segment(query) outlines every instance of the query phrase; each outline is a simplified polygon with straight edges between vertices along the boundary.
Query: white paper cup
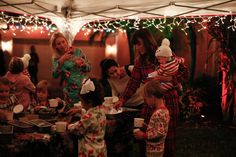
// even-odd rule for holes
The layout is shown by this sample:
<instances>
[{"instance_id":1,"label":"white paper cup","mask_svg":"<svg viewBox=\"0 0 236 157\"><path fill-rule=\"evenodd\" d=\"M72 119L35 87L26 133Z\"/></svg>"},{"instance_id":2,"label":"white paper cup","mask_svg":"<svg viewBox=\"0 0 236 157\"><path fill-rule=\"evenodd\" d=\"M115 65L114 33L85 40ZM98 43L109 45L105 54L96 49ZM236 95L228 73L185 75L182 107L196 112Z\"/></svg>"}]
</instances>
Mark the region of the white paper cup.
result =
<instances>
[{"instance_id":1,"label":"white paper cup","mask_svg":"<svg viewBox=\"0 0 236 157\"><path fill-rule=\"evenodd\" d=\"M74 107L77 107L82 108L82 105L80 100L79 102L74 104Z\"/></svg>"},{"instance_id":2,"label":"white paper cup","mask_svg":"<svg viewBox=\"0 0 236 157\"><path fill-rule=\"evenodd\" d=\"M105 104L112 104L113 102L113 97L104 97L104 100Z\"/></svg>"},{"instance_id":3,"label":"white paper cup","mask_svg":"<svg viewBox=\"0 0 236 157\"><path fill-rule=\"evenodd\" d=\"M144 122L144 119L142 118L134 118L134 127L142 127Z\"/></svg>"},{"instance_id":4,"label":"white paper cup","mask_svg":"<svg viewBox=\"0 0 236 157\"><path fill-rule=\"evenodd\" d=\"M49 101L50 107L57 107L58 105L58 100L56 99L50 99Z\"/></svg>"},{"instance_id":5,"label":"white paper cup","mask_svg":"<svg viewBox=\"0 0 236 157\"><path fill-rule=\"evenodd\" d=\"M137 128L133 130L133 133L138 132L136 131L140 131L141 130Z\"/></svg>"},{"instance_id":6,"label":"white paper cup","mask_svg":"<svg viewBox=\"0 0 236 157\"><path fill-rule=\"evenodd\" d=\"M65 132L67 128L67 124L69 123L62 121L57 122L55 123L56 127L56 131L59 132Z\"/></svg>"},{"instance_id":7,"label":"white paper cup","mask_svg":"<svg viewBox=\"0 0 236 157\"><path fill-rule=\"evenodd\" d=\"M117 96L113 96L113 98L112 102L115 103L119 101L119 98Z\"/></svg>"}]
</instances>

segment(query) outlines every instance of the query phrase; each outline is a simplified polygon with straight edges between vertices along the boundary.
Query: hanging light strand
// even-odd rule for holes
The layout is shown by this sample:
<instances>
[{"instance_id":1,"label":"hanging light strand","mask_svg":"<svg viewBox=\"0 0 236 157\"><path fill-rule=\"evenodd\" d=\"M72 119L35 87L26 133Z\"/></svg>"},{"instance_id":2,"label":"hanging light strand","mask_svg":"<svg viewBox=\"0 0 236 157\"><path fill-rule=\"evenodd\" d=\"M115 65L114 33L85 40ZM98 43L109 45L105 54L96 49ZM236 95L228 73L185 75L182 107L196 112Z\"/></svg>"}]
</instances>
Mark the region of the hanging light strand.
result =
<instances>
[{"instance_id":1,"label":"hanging light strand","mask_svg":"<svg viewBox=\"0 0 236 157\"><path fill-rule=\"evenodd\" d=\"M113 31L119 30L120 28L123 29L127 30L145 28L153 27L162 32L167 26L171 32L175 27L181 28L179 29L183 31L187 36L188 29L191 24L195 24L199 30L196 31L200 32L207 29L207 25L211 22L215 22L215 26L217 27L221 26L225 26L235 32L236 28L236 16L235 16L231 14L226 14L228 15L218 16L205 16L185 17L179 17L169 18L163 17L165 18L145 19L139 19L141 18L121 20L119 19L107 22L108 21L91 22L82 27L84 28L82 29L101 29L101 28L106 30ZM226 22L228 20L227 17L230 17L230 23Z\"/></svg>"},{"instance_id":2,"label":"hanging light strand","mask_svg":"<svg viewBox=\"0 0 236 157\"><path fill-rule=\"evenodd\" d=\"M115 32L121 30L121 29L126 30L130 30L134 29L135 30L143 28L150 28L152 27L162 32L167 28L171 31L176 27L183 31L187 35L188 29L191 24L196 24L199 32L207 29L208 23L213 22L215 27L225 26L228 29L234 31L236 30L236 16L231 13L225 15L219 16L201 16L177 17L169 18L165 17L161 18L149 18L143 19L139 18L129 19L119 19L108 21L96 20L88 23L83 26L82 31L87 29L95 31L100 31ZM0 17L1 26L0 30L4 33L6 33L6 30L11 29L13 34L16 35L16 31L25 32L29 34L32 32L39 30L41 34L46 32L49 35L58 29L57 27L50 19L37 17L32 15L23 15L13 16L3 12L1 12ZM63 24L69 32L72 25L70 21ZM5 28L3 25L5 22Z\"/></svg>"},{"instance_id":3,"label":"hanging light strand","mask_svg":"<svg viewBox=\"0 0 236 157\"><path fill-rule=\"evenodd\" d=\"M51 20L44 18L39 18L38 16L28 15L17 15L19 16L11 15L6 14L8 13L1 12L0 17L1 26L0 28L3 32L4 33L6 33L6 30L10 29L11 30L13 35L15 36L16 35L16 31L18 30L21 32L25 32L29 34L32 32L39 30L41 34L42 33L45 33L45 30L50 32L49 33L48 35L58 29L56 27L51 21ZM4 23L6 27L4 27L2 26Z\"/></svg>"}]
</instances>

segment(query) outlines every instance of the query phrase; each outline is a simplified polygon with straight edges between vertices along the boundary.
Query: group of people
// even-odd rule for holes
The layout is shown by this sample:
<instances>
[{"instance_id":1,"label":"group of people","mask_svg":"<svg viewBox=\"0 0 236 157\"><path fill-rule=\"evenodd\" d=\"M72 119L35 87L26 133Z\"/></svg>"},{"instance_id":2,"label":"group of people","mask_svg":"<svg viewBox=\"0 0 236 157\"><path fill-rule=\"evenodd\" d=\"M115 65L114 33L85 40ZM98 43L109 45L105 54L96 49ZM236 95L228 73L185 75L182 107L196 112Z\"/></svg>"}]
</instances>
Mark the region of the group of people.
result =
<instances>
[{"instance_id":1,"label":"group of people","mask_svg":"<svg viewBox=\"0 0 236 157\"><path fill-rule=\"evenodd\" d=\"M161 46L159 48L156 41L150 32L146 29L142 29L136 31L133 35L131 41L134 46L135 50L138 55L135 60L134 65L131 69L132 69L131 75L127 81L125 81L124 72L119 72L123 69L129 69L126 67L119 67L113 63L108 64L108 62L113 62L109 60L105 60L101 66L104 73L108 75L102 75L107 77L111 87L113 95L119 96L119 101L115 104L118 106L124 106L129 105L128 101L132 100L140 89L141 92L145 91L145 88L150 88L149 84L153 84L153 85L157 91L152 91L153 96L158 98L156 94L162 91L164 101L169 113L169 117L165 119L165 124L168 124L168 132L164 132L168 135L162 137L156 144L152 145L157 148L160 143L165 144L164 150L164 156L169 157L174 156L175 148L175 143L176 129L178 114L179 94L179 90L181 90L181 85L179 82L186 73L186 69L178 69L179 65L183 63L183 58L177 58L172 52L170 48L170 44L168 40L164 39ZM151 124L151 118L157 110L155 106L156 101L153 100L149 102L145 100L146 96L144 94L144 103L140 103L136 103L136 109L141 104L141 116L144 117L146 124ZM143 136L143 138L146 142L151 141L156 138L147 136ZM120 87L119 82L123 82L124 87L119 93L115 92ZM149 129L148 127L141 130L147 133ZM146 157L148 152L150 147L146 147ZM159 82L155 87L153 82ZM136 132L137 136L143 133ZM164 123L159 125L165 127ZM158 128L155 133L158 134ZM161 86L161 89L157 87L157 86ZM156 125L158 125L158 121L156 121ZM142 87L144 83L145 87ZM144 156L144 152L143 154L140 156ZM168 119L170 119L169 123Z\"/></svg>"},{"instance_id":2,"label":"group of people","mask_svg":"<svg viewBox=\"0 0 236 157\"><path fill-rule=\"evenodd\" d=\"M111 59L106 59L101 62L103 76L107 78L110 86L112 90L111 95L119 97L119 101L114 104L115 109L124 106L142 110L139 115L145 119L145 124L141 130L134 133L136 139L145 141L145 145L140 145L140 149L144 150L140 156L152 157L163 156L170 157L174 156L176 127L177 122L179 97L178 91L180 87L179 80L181 77L181 72L178 65L183 63L183 59L179 59L173 55L167 38L159 48L156 41L150 32L146 29L141 29L134 32L131 41L138 55L134 62L134 65L128 65L121 68L116 61ZM81 108L73 107L80 100L83 107L87 112L83 114L78 122L68 125L68 131L77 134L81 136L78 151L78 156L107 156L106 144L104 139L106 124L106 116L104 112L103 104L105 93L104 88L99 80L94 78L89 78L89 73L92 67L88 59L81 49L76 49L70 46L63 33L57 32L52 35L51 40L51 46L54 51L53 56L53 77L57 78L61 77L63 81L63 86L64 102L70 109L67 113L72 115L79 112L82 112ZM13 82L16 91L21 91L26 90L30 93L37 93L37 100L47 100L48 92L45 88L48 84L45 80L39 82L36 88L29 78L23 72L25 68L22 58L14 57L11 62L9 73L13 76L19 75L19 78L9 79L7 75L0 80L0 107L10 100L10 91ZM31 103L26 103L23 107L27 110ZM21 80L23 81L17 88L16 82ZM47 105L47 101L43 103L36 104ZM3 98L7 98L4 103ZM16 95L17 99L21 97ZM42 99L43 95L46 98Z\"/></svg>"}]
</instances>

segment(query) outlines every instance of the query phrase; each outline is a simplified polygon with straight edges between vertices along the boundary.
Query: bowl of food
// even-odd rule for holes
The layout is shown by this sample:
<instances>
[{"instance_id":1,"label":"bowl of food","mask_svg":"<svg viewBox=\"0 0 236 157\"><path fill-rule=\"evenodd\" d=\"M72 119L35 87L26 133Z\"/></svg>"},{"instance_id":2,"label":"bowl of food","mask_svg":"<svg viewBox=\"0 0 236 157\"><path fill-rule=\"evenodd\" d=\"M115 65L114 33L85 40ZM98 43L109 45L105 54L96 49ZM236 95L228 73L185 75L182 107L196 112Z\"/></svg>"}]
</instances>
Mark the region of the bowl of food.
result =
<instances>
[{"instance_id":1,"label":"bowl of food","mask_svg":"<svg viewBox=\"0 0 236 157\"><path fill-rule=\"evenodd\" d=\"M49 119L55 117L57 114L57 110L54 108L41 108L38 112L39 118L45 119Z\"/></svg>"}]
</instances>

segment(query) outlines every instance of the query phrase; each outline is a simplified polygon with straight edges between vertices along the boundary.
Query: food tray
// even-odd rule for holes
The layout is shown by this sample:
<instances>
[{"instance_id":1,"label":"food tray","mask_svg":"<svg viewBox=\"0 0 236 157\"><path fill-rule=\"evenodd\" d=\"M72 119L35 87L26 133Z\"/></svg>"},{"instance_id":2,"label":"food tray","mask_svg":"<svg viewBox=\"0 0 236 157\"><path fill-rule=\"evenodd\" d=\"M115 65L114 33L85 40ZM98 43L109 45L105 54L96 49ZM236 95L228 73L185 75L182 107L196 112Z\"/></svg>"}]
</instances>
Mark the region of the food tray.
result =
<instances>
[{"instance_id":1,"label":"food tray","mask_svg":"<svg viewBox=\"0 0 236 157\"><path fill-rule=\"evenodd\" d=\"M29 122L29 123L37 127L37 131L40 132L45 132L43 133L47 132L50 132L52 124L44 120L40 119L35 119L30 121Z\"/></svg>"},{"instance_id":2,"label":"food tray","mask_svg":"<svg viewBox=\"0 0 236 157\"><path fill-rule=\"evenodd\" d=\"M19 132L33 132L34 130L33 131L33 126L31 124L17 120L11 120L13 121L8 121L8 124L12 125L13 127L14 125L14 131Z\"/></svg>"},{"instance_id":3,"label":"food tray","mask_svg":"<svg viewBox=\"0 0 236 157\"><path fill-rule=\"evenodd\" d=\"M51 127L52 125L52 124L44 120L40 119L33 119L35 120L30 120L29 123L38 127L42 127L40 128L47 127Z\"/></svg>"},{"instance_id":4,"label":"food tray","mask_svg":"<svg viewBox=\"0 0 236 157\"><path fill-rule=\"evenodd\" d=\"M15 126L15 127L24 128L29 128L33 126L28 123L17 120L11 120L13 121L8 121L9 124Z\"/></svg>"}]
</instances>

